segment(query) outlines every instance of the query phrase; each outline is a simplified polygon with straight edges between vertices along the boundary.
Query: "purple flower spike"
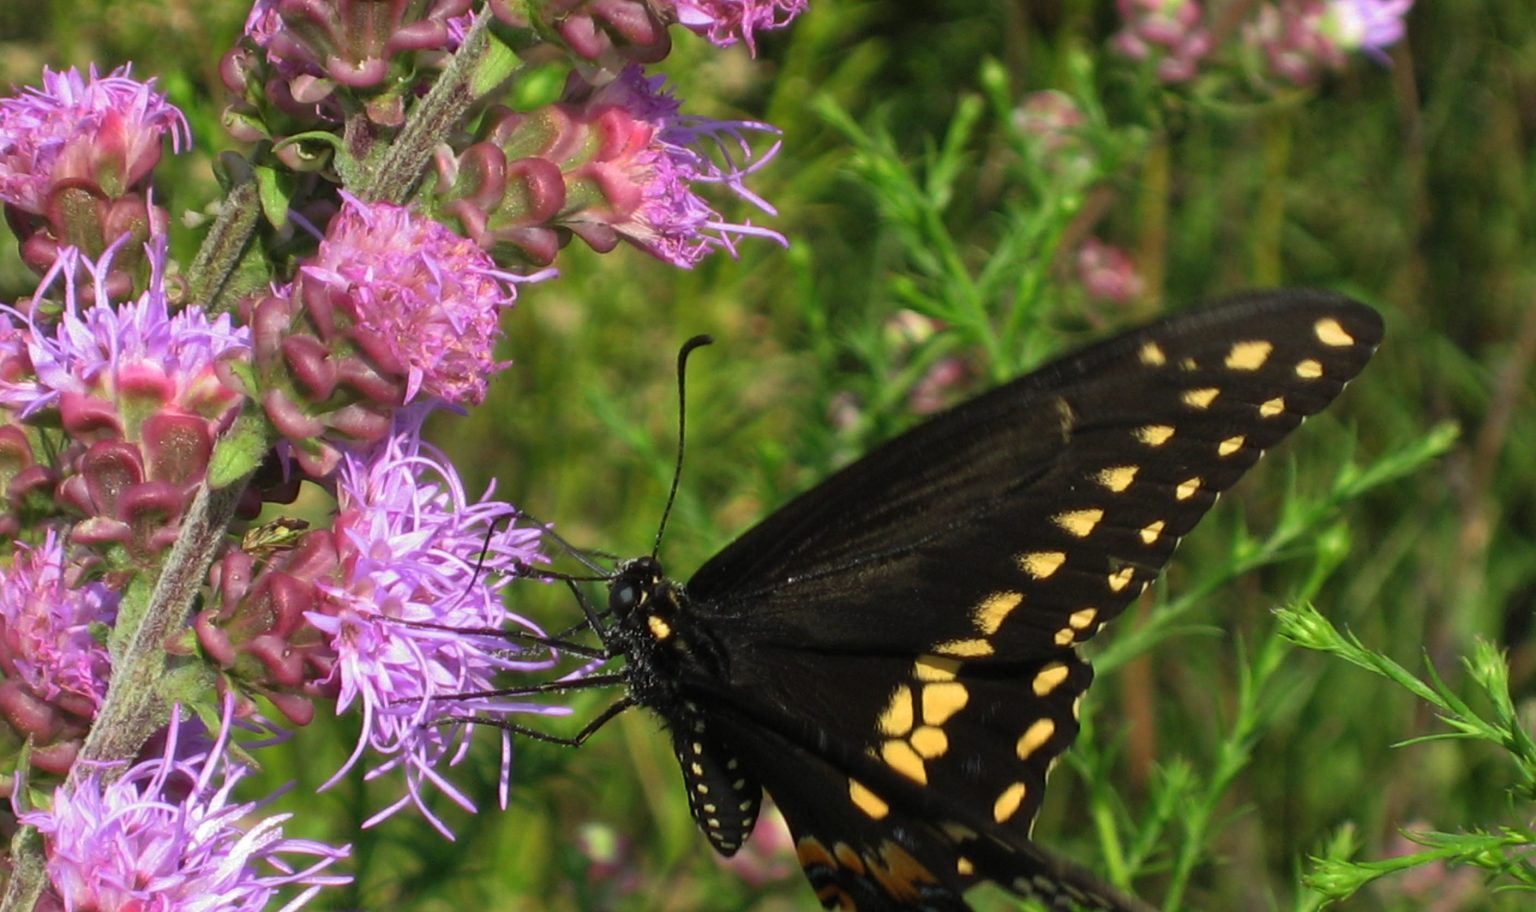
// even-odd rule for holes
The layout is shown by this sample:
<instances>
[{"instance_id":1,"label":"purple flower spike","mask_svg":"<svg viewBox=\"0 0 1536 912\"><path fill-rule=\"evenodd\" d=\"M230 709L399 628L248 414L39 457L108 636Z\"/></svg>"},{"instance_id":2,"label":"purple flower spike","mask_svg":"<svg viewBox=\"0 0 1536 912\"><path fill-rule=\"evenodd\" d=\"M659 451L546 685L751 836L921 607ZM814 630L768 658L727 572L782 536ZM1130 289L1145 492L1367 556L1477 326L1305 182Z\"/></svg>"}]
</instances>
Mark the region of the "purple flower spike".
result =
<instances>
[{"instance_id":1,"label":"purple flower spike","mask_svg":"<svg viewBox=\"0 0 1536 912\"><path fill-rule=\"evenodd\" d=\"M20 97L0 100L0 200L36 215L46 214L53 187L66 181L83 181L108 197L122 196L145 179L159 161L162 137L169 133L175 152L190 145L190 132L184 116L153 88L153 80L142 82L130 78L130 67L124 66L103 77L92 68L88 80L74 69L59 73L44 69L42 89L27 88Z\"/></svg>"},{"instance_id":2,"label":"purple flower spike","mask_svg":"<svg viewBox=\"0 0 1536 912\"><path fill-rule=\"evenodd\" d=\"M605 115L622 115L631 133L609 137L622 151L612 159L590 162L575 169L568 177L568 183L591 182L610 205L577 212L564 223L601 251L615 233L662 259L688 269L716 248L734 254L736 236L765 237L787 245L783 236L767 228L725 222L694 190L694 185L720 184L767 213L775 214L774 208L746 187L745 180L776 154L779 143L755 156L745 134L750 131L777 134L779 130L766 123L716 120L682 115L680 103L663 89L665 77L647 77L641 68L633 65L608 84L590 92L584 105L590 119L602 126Z\"/></svg>"},{"instance_id":3,"label":"purple flower spike","mask_svg":"<svg viewBox=\"0 0 1536 912\"><path fill-rule=\"evenodd\" d=\"M674 14L679 24L705 37L717 46L724 47L741 41L755 57L755 33L759 30L784 28L807 7L806 0L674 0Z\"/></svg>"},{"instance_id":4,"label":"purple flower spike","mask_svg":"<svg viewBox=\"0 0 1536 912\"><path fill-rule=\"evenodd\" d=\"M455 404L477 404L484 400L489 375L508 366L491 358L502 311L515 303L517 276L498 270L488 254L432 219L416 216L409 208L381 203L367 203L348 196L340 212L332 220L313 260L303 267L301 282L326 285L355 322L350 341L383 364L406 376L405 403L422 391Z\"/></svg>"},{"instance_id":5,"label":"purple flower spike","mask_svg":"<svg viewBox=\"0 0 1536 912\"><path fill-rule=\"evenodd\" d=\"M17 543L11 564L0 577L0 714L22 736L35 740L31 758L35 768L55 774L66 773L105 694L112 662L104 645L97 640L92 626L111 624L116 618L119 595L101 583L79 581L79 568L69 564L61 537L51 527L39 547Z\"/></svg>"},{"instance_id":6,"label":"purple flower spike","mask_svg":"<svg viewBox=\"0 0 1536 912\"><path fill-rule=\"evenodd\" d=\"M39 298L62 276L64 305L58 324L50 331L27 318L31 331L25 335L33 376L0 376L0 403L24 416L57 406L66 394L84 395L118 407L124 431L133 436L139 425L126 414L150 415L143 407L145 394L152 394L160 405L180 414L195 415L219 425L238 403L238 396L218 381L214 365L224 357L244 357L250 348L248 328L234 326L227 314L212 320L199 309L189 308L171 316L164 283L165 247L163 239L146 250L153 268L149 288L134 301L114 306L107 291L113 251L94 262L73 248L66 248L39 286ZM89 279L84 289L76 282L77 273Z\"/></svg>"},{"instance_id":7,"label":"purple flower spike","mask_svg":"<svg viewBox=\"0 0 1536 912\"><path fill-rule=\"evenodd\" d=\"M232 701L227 701L223 723L215 741L207 750L178 758L178 751L189 752L179 722L173 714L163 755L137 764L115 779L106 768L90 772L74 786L56 789L51 809L19 814L21 822L36 826L44 838L47 872L57 900L65 910L141 909L146 910L264 910L281 889L296 888L301 892L281 909L288 912L306 904L321 888L350 882L348 876L323 873L351 850L282 836L287 814L256 819L263 802L234 802L231 794L248 770L226 756ZM305 855L314 860L297 870L288 859Z\"/></svg>"},{"instance_id":8,"label":"purple flower spike","mask_svg":"<svg viewBox=\"0 0 1536 912\"><path fill-rule=\"evenodd\" d=\"M321 606L306 617L330 638L335 654L339 712L360 702L365 724L358 746L338 777L369 748L387 758L370 772L370 778L403 768L409 794L374 817L370 824L413 802L445 836L448 828L428 810L420 790L430 783L468 810L474 806L437 772L438 765L458 763L468 745L472 726L452 720L468 715L565 714L568 709L506 699L445 700L441 698L492 690L499 672L549 669L555 660L546 654L524 658L508 652L507 641L497 631L509 625L538 633L532 622L506 612L499 590L541 557L537 530L511 525L517 509L485 498L471 504L450 465L418 437L421 410L405 415L398 431L365 456L347 455L337 476L338 515L334 525L342 563L339 581L317 582ZM510 740L503 736L503 795L510 766ZM487 540L488 530L503 527Z\"/></svg>"}]
</instances>

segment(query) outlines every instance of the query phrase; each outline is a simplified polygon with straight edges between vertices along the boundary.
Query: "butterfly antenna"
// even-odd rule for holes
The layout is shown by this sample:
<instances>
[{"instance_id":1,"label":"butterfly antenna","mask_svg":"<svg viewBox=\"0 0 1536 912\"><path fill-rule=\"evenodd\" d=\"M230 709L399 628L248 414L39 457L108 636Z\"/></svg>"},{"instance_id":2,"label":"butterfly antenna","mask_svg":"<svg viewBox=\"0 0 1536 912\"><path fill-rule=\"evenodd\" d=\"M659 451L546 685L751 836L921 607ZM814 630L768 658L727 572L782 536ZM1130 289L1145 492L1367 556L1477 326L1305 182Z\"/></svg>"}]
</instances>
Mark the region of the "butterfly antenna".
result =
<instances>
[{"instance_id":1,"label":"butterfly antenna","mask_svg":"<svg viewBox=\"0 0 1536 912\"><path fill-rule=\"evenodd\" d=\"M679 351L677 362L678 400L678 440L674 471L669 492L650 557L655 558L659 551L668 519L679 487L682 469L685 442L686 412L685 380L687 359L695 349L714 343L711 336L702 334L693 337L685 342Z\"/></svg>"}]
</instances>

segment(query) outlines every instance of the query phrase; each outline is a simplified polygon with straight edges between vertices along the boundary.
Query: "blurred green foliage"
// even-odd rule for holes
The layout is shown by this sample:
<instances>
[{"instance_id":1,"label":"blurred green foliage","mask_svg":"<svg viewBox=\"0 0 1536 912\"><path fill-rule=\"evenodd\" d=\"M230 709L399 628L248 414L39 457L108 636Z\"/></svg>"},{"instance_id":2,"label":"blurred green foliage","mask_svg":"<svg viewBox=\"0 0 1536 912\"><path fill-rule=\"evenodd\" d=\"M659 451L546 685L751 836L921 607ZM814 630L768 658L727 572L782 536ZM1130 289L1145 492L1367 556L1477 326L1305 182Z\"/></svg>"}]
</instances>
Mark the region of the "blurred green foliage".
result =
<instances>
[{"instance_id":1,"label":"blurred green foliage","mask_svg":"<svg viewBox=\"0 0 1536 912\"><path fill-rule=\"evenodd\" d=\"M1507 654L1509 730L1531 730L1536 679L1536 427L1531 372L1536 346L1532 133L1536 130L1536 10L1523 0L1420 4L1390 68L1362 59L1308 91L1251 92L1236 75L1171 91L1107 50L1115 4L817 0L789 32L768 37L757 61L680 35L666 69L690 112L762 118L784 129L784 150L755 179L791 249L753 242L684 274L625 247L601 258L575 245L561 255L559 280L527 288L505 323L510 368L475 414L434 425L474 491L489 483L579 545L628 555L649 549L671 472L676 411L671 351L697 331L719 340L695 359L691 380L689 461L662 557L679 577L787 496L916 418L907 404L911 385L942 357L965 358L971 390L1138 318L1253 286L1312 285L1356 294L1384 311L1390 331L1376 362L1336 405L1254 472L1185 543L1159 590L1096 645L1101 674L1082 741L1056 776L1036 837L1174 908L1317 908L1341 861L1426 851L1399 832L1504 834L1531 816L1526 782L1495 744L1469 739L1398 744L1448 729L1435 708L1395 679L1288 645L1271 610L1301 600L1412 675L1433 667L1446 689L1488 712L1504 711L1461 656ZM357 884L323 900L319 908L765 912L813 905L797 873L754 887L717 864L689 818L670 750L654 719L630 712L578 751L519 743L511 809L472 816L445 809L459 836L451 844L405 813L357 836L355 829L390 796L355 776L312 796L351 746L349 724L312 726L269 761L266 782L298 781L284 802L300 835L355 841ZM54 0L43 13L0 4L0 80L35 82L38 66L135 63L137 75L155 75L192 120L198 151L164 166L172 211L202 210L215 196L208 160L223 147L216 54L238 33L244 5L161 0ZM1426 852L1433 864L1366 886L1349 909L1523 909L1527 900L1489 890L1513 841L1483 847L1481 870L1443 865L1456 851ZM1086 175L1031 171L1009 114L1029 92L1063 90L1086 112ZM1075 277L1074 251L1091 234L1132 250L1147 290L1130 305L1091 300ZM579 617L562 588L516 585L518 608L560 627ZM458 774L486 808L493 807L497 755L490 739ZM890 327L902 307L940 319L947 328L912 346ZM26 292L32 282L8 249L0 273L6 299ZM586 693L556 730L572 732L612 697ZM592 836L609 839L613 864L593 868ZM989 891L977 909L1016 909L1017 902ZM180 225L176 250L193 249L195 228ZM1333 860L1306 884L1310 855Z\"/></svg>"}]
</instances>

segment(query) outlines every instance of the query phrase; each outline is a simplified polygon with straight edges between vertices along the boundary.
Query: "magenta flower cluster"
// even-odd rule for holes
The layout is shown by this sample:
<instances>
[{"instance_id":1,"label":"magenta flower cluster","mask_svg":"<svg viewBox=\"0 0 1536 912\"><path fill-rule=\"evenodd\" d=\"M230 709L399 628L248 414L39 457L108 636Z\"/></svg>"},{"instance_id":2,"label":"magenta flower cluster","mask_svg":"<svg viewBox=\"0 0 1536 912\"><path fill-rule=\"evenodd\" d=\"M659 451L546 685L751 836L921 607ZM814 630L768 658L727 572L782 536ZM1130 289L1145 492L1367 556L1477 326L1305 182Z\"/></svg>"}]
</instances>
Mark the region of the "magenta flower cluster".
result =
<instances>
[{"instance_id":1,"label":"magenta flower cluster","mask_svg":"<svg viewBox=\"0 0 1536 912\"><path fill-rule=\"evenodd\" d=\"M254 150L228 172L260 193L232 192L197 259L173 258L170 220L153 183L161 154L190 146L188 122L154 85L123 69L43 73L41 85L0 101L0 202L39 281L32 295L0 304L0 528L14 552L0 579L0 740L8 749L0 789L44 839L45 908L295 908L344 877L331 871L348 850L284 837L285 819L235 796L255 741L233 746L264 698L288 725L306 725L322 706L362 718L357 744L331 781L356 768L400 783L369 823L413 806L447 836L433 794L473 811L449 770L466 757L476 724L568 712L562 705L519 697L558 661L536 625L507 606L545 560L542 530L511 504L466 491L451 463L422 439L427 415L476 407L509 361L495 350L522 287L553 278L560 250L574 238L603 253L625 243L684 269L752 237L783 243L777 232L720 214L723 197L774 212L747 184L778 147L769 124L693 117L646 67L668 54L671 28L751 49L802 11L804 0L565 0L536 4L460 1L256 0L239 45L222 58L227 129ZM462 56L514 34L518 60L567 68L565 93L540 109L500 107L491 86L467 122L439 127L396 192L385 152L414 149L410 127ZM222 724L202 735L173 712L158 732L165 749L97 755L96 726L130 726L137 746L157 736L140 721L174 703ZM312 527L285 512L302 489L332 499L329 517ZM123 671L150 663L165 680L147 692ZM502 798L505 802L513 742L502 729ZM193 529L215 514L220 525L209 544Z\"/></svg>"}]
</instances>

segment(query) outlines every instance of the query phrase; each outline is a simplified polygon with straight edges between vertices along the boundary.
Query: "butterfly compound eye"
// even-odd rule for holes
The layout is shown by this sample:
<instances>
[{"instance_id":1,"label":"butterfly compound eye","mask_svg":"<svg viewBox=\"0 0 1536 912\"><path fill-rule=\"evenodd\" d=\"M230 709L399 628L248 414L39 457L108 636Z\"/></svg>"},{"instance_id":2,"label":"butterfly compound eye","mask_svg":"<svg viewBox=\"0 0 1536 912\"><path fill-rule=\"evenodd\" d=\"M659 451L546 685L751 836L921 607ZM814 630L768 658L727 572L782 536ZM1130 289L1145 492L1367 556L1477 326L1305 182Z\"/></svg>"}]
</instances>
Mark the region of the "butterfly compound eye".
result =
<instances>
[{"instance_id":1,"label":"butterfly compound eye","mask_svg":"<svg viewBox=\"0 0 1536 912\"><path fill-rule=\"evenodd\" d=\"M621 580L612 586L609 596L609 609L620 617L627 615L637 604L639 595L639 586L632 580Z\"/></svg>"}]
</instances>

